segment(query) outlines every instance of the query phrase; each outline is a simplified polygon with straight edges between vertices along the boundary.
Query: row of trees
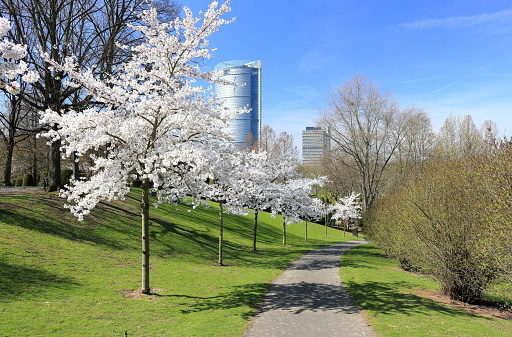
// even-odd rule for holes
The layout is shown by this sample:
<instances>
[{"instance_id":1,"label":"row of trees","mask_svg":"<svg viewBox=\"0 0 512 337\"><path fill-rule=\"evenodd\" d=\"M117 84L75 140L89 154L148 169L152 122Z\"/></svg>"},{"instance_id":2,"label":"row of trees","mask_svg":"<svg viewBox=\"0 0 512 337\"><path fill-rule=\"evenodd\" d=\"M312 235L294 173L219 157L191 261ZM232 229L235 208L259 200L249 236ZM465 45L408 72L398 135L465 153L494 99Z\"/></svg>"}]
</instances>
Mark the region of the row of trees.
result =
<instances>
[{"instance_id":1,"label":"row of trees","mask_svg":"<svg viewBox=\"0 0 512 337\"><path fill-rule=\"evenodd\" d=\"M245 112L245 109L226 109L198 81L217 82L219 73L201 71L198 61L212 56L208 44L208 37L222 26L232 21L221 18L230 10L229 1L221 5L213 2L200 18L195 18L185 6L184 17L162 23L155 8L142 11L141 24L130 26L142 40L138 45L125 45L120 48L131 56L115 68L110 77L98 76L95 67L83 68L78 58L54 59L45 54L44 59L55 71L67 74L72 80L70 87L84 88L84 94L96 105L85 109L69 109L64 115L60 110L47 109L42 116L41 124L59 126L50 129L43 134L53 144L59 144L66 157L90 162L92 174L89 178L73 179L67 189L60 193L69 201L66 206L81 220L100 202L123 198L129 191L130 181L141 181L142 235L142 293L150 293L149 270L149 231L150 189L156 193L155 207L164 202L190 202L200 206L206 199L219 202L219 264L223 264L223 212L246 214L250 208L255 215L253 249L256 250L257 213L264 210L283 216L283 244L286 244L286 224L298 221L304 217L313 218L324 214L323 205L311 196L312 187L324 183L322 178L305 178L297 173L299 161L292 139L286 134L276 136L269 127L265 127L266 148L258 153L239 148L232 142L227 126L234 114ZM349 213L340 210L341 217Z\"/></svg>"}]
</instances>

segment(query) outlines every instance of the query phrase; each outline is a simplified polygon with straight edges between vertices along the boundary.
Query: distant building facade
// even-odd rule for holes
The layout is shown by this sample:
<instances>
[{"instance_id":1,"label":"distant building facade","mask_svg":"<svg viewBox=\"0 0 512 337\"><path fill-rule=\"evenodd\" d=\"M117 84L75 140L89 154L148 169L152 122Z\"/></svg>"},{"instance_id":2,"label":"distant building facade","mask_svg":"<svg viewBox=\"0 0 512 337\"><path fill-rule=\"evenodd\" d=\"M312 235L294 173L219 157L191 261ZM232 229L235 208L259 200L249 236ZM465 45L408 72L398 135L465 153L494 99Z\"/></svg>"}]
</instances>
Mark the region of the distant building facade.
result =
<instances>
[{"instance_id":1,"label":"distant building facade","mask_svg":"<svg viewBox=\"0 0 512 337\"><path fill-rule=\"evenodd\" d=\"M233 134L235 143L242 145L251 146L260 139L261 129L261 61L254 61L236 60L221 63L216 66L214 70L221 71L221 78L239 85L229 85L217 83L215 86L215 94L223 103L226 107L243 108L248 108L249 112L235 115L230 127Z\"/></svg>"},{"instance_id":2,"label":"distant building facade","mask_svg":"<svg viewBox=\"0 0 512 337\"><path fill-rule=\"evenodd\" d=\"M302 130L302 161L304 165L316 165L320 164L321 160L326 152L330 151L330 138L328 132L319 127L306 127L306 130Z\"/></svg>"}]
</instances>

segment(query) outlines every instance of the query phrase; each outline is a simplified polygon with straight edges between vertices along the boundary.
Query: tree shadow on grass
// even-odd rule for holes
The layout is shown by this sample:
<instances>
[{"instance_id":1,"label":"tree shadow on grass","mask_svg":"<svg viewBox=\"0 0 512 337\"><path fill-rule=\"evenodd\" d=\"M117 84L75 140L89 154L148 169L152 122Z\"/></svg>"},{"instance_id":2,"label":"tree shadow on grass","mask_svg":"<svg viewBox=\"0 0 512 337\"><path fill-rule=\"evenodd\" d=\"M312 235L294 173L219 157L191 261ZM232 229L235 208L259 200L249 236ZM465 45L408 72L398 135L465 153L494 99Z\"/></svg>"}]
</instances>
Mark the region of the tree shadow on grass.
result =
<instances>
[{"instance_id":1,"label":"tree shadow on grass","mask_svg":"<svg viewBox=\"0 0 512 337\"><path fill-rule=\"evenodd\" d=\"M399 290L404 288L404 284L395 282L377 282L371 281L359 283L349 281L344 283L346 288L364 310L368 310L374 312L378 315L390 315L399 314L408 315L416 313L426 313L432 310L450 316L464 316L479 317L464 310L448 308L429 299Z\"/></svg>"},{"instance_id":2,"label":"tree shadow on grass","mask_svg":"<svg viewBox=\"0 0 512 337\"><path fill-rule=\"evenodd\" d=\"M263 298L269 285L268 283L256 283L240 286L236 286L232 291L220 294L216 296L206 297L183 295L161 295L157 294L158 297L170 297L187 299L181 305L187 307L186 309L182 309L181 312L185 314L222 309L224 310L242 307L256 308ZM242 315L243 319L248 320L253 316L254 312L247 312ZM191 300L193 303L189 304Z\"/></svg>"},{"instance_id":3,"label":"tree shadow on grass","mask_svg":"<svg viewBox=\"0 0 512 337\"><path fill-rule=\"evenodd\" d=\"M101 245L111 246L111 242L108 241L94 233L94 228L88 228L83 225L76 225L70 223L76 219L68 219L65 217L58 219L52 219L44 218L44 215L40 214L38 215L36 211L32 211L32 215L23 214L7 210L3 210L0 214L0 221L12 225L17 226L42 233L58 236L68 240L83 242L89 242Z\"/></svg>"},{"instance_id":4,"label":"tree shadow on grass","mask_svg":"<svg viewBox=\"0 0 512 337\"><path fill-rule=\"evenodd\" d=\"M0 260L0 302L14 301L22 298L33 297L42 297L48 289L63 291L71 289L81 285L70 278L60 276L41 269L32 268L6 263Z\"/></svg>"},{"instance_id":5,"label":"tree shadow on grass","mask_svg":"<svg viewBox=\"0 0 512 337\"><path fill-rule=\"evenodd\" d=\"M128 236L140 236L140 215L129 210L129 204L119 201L109 203L100 202L92 213L86 216L83 221L79 221L68 210L63 207L64 202L57 195L42 193L37 195L23 194L11 195L9 200L0 212L0 222L60 237L69 240L81 242L86 242L118 249L134 248L127 246L123 240L116 236L108 235L103 235L104 228L121 233L121 237ZM126 209L119 206L123 203L127 205Z\"/></svg>"},{"instance_id":6,"label":"tree shadow on grass","mask_svg":"<svg viewBox=\"0 0 512 337\"><path fill-rule=\"evenodd\" d=\"M150 220L153 225L159 225L162 229L158 232L153 230L150 234L152 240L156 242L157 241L168 250L167 253L172 253L177 249L170 244L173 240L160 239L160 237L164 237L167 235L173 235L175 240L182 239L190 242L190 246L199 245L202 249L216 253L218 238L207 230L200 230L196 228L191 228L174 223L165 221L158 218L152 217Z\"/></svg>"}]
</instances>

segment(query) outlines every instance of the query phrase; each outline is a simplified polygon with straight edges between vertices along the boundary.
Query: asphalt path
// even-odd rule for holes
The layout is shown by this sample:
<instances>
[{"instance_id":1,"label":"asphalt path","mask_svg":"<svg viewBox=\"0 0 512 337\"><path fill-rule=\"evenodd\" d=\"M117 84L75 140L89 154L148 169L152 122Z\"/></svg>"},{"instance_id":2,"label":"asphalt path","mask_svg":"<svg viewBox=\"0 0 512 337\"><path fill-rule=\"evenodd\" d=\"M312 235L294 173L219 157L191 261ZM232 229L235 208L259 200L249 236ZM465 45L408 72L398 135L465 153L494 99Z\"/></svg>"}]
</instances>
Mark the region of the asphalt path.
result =
<instances>
[{"instance_id":1,"label":"asphalt path","mask_svg":"<svg viewBox=\"0 0 512 337\"><path fill-rule=\"evenodd\" d=\"M44 191L43 187L33 186L28 186L24 187L0 187L0 194L3 193L15 193L19 192L38 191Z\"/></svg>"},{"instance_id":2,"label":"asphalt path","mask_svg":"<svg viewBox=\"0 0 512 337\"><path fill-rule=\"evenodd\" d=\"M345 337L366 336L376 336L355 302L351 298L341 282L339 271L339 263L341 255L347 250L351 248L368 242L363 240L357 240L337 244L315 250L302 256L291 264L279 277L273 280L258 314L253 318L252 323L244 336L249 337L262 337L266 336L279 337L283 336L304 337L330 337L341 336Z\"/></svg>"}]
</instances>

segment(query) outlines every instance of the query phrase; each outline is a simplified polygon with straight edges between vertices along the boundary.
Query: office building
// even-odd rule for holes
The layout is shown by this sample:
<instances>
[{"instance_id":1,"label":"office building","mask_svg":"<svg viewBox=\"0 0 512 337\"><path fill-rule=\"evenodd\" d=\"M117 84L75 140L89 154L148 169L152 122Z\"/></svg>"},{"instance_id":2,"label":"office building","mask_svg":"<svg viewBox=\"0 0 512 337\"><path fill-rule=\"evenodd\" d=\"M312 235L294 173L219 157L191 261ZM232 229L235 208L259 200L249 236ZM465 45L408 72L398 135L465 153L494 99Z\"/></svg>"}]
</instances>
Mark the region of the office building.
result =
<instances>
[{"instance_id":1,"label":"office building","mask_svg":"<svg viewBox=\"0 0 512 337\"><path fill-rule=\"evenodd\" d=\"M260 139L261 127L261 61L248 61L238 60L219 63L214 69L221 72L221 78L238 85L231 84L227 85L218 83L215 86L215 93L226 107L243 108L247 108L249 112L235 115L230 127L233 134L235 143L247 146L251 146Z\"/></svg>"},{"instance_id":2,"label":"office building","mask_svg":"<svg viewBox=\"0 0 512 337\"><path fill-rule=\"evenodd\" d=\"M306 130L302 130L302 160L304 165L316 165L320 164L321 160L326 152L330 150L330 140L328 132L319 127L306 127Z\"/></svg>"}]
</instances>

